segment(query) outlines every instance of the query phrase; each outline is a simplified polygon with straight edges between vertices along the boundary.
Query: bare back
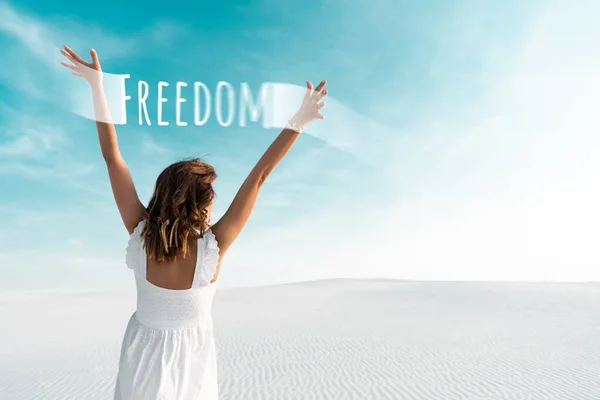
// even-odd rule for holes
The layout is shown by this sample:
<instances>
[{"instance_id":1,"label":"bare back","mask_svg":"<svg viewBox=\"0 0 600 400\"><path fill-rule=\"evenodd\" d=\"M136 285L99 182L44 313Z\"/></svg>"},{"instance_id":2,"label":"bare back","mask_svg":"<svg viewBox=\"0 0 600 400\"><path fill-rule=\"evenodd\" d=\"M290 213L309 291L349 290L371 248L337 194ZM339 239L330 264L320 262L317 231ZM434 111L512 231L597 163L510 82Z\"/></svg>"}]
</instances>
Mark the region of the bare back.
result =
<instances>
[{"instance_id":1,"label":"bare back","mask_svg":"<svg viewBox=\"0 0 600 400\"><path fill-rule=\"evenodd\" d=\"M165 289L176 290L187 290L192 287L195 274L195 270L198 264L198 239L191 238L188 245L190 250L186 257L179 256L176 260L166 263L147 258L146 265L146 278L151 284ZM217 279L220 269L221 264L220 261L212 281Z\"/></svg>"},{"instance_id":2,"label":"bare back","mask_svg":"<svg viewBox=\"0 0 600 400\"><path fill-rule=\"evenodd\" d=\"M147 258L146 267L146 279L156 286L173 290L185 290L191 288L197 263L198 251L197 240L189 240L189 247L190 251L185 258L179 257L174 261L166 263Z\"/></svg>"}]
</instances>

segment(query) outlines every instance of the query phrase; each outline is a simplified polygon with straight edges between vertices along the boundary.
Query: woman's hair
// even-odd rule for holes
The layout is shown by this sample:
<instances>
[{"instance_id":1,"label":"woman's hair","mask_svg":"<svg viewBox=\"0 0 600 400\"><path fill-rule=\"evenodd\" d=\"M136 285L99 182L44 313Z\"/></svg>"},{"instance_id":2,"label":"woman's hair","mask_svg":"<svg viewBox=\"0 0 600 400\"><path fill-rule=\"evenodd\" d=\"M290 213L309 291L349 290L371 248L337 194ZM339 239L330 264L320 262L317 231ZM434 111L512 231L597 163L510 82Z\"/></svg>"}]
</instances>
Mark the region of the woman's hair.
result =
<instances>
[{"instance_id":1,"label":"woman's hair","mask_svg":"<svg viewBox=\"0 0 600 400\"><path fill-rule=\"evenodd\" d=\"M217 176L213 167L199 159L195 158L174 163L161 172L157 179L155 189L146 211L144 227L141 234L149 258L162 262L174 261L178 255L186 256L189 252L189 237L200 238L208 228L209 217L207 208L212 204L215 194L212 185Z\"/></svg>"}]
</instances>

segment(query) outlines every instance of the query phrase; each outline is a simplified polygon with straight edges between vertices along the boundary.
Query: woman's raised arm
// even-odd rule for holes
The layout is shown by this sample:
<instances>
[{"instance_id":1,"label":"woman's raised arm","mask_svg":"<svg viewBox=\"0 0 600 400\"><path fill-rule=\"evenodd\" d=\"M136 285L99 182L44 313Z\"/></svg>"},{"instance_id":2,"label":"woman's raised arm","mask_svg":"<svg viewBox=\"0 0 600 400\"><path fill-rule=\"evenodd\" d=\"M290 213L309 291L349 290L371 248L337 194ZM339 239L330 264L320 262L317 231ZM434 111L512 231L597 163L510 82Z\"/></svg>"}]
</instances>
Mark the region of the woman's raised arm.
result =
<instances>
[{"instance_id":1,"label":"woman's raised arm","mask_svg":"<svg viewBox=\"0 0 600 400\"><path fill-rule=\"evenodd\" d=\"M301 106L297 113L293 116L288 125L278 136L261 157L241 186L229 208L218 222L213 225L212 230L219 244L221 257L237 237L247 221L251 213L262 185L268 176L275 167L288 152L304 127L313 120L324 118L320 111L325 104L321 101L328 91L323 89L327 81L323 80L314 90L311 82L307 80L307 89Z\"/></svg>"},{"instance_id":2,"label":"woman's raised arm","mask_svg":"<svg viewBox=\"0 0 600 400\"><path fill-rule=\"evenodd\" d=\"M120 152L118 145L116 130L111 118L102 83L102 71L97 54L93 48L90 52L92 62L90 63L84 60L74 51L65 45L61 52L71 63L60 63L72 71L72 75L80 77L86 80L90 86L92 94L96 124L102 155L106 163L113 194L122 219L127 231L131 234L144 215L145 209L138 196L129 170Z\"/></svg>"}]
</instances>

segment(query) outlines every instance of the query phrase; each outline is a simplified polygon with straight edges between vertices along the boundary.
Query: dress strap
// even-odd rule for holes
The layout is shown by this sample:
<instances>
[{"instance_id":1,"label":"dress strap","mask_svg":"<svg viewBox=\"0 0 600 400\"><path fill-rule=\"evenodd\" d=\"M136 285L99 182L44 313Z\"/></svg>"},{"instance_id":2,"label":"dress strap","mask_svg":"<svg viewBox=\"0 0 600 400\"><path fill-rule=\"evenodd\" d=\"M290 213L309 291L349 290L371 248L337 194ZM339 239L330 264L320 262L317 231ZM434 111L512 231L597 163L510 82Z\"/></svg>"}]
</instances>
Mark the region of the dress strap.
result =
<instances>
[{"instance_id":1,"label":"dress strap","mask_svg":"<svg viewBox=\"0 0 600 400\"><path fill-rule=\"evenodd\" d=\"M146 279L147 271L147 257L146 250L144 247L142 238L140 236L139 261L139 273L142 278Z\"/></svg>"}]
</instances>

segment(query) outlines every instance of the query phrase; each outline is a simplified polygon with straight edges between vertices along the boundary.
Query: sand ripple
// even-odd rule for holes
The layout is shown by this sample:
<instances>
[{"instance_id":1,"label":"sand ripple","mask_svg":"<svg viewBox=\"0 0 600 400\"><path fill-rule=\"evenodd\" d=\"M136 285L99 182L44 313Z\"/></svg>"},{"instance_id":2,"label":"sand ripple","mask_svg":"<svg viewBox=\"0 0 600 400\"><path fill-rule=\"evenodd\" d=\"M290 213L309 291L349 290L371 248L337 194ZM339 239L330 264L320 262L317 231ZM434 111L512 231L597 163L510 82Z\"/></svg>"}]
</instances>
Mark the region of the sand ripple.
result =
<instances>
[{"instance_id":1,"label":"sand ripple","mask_svg":"<svg viewBox=\"0 0 600 400\"><path fill-rule=\"evenodd\" d=\"M331 280L257 288L222 289L216 295L214 309L219 361L221 399L305 399L516 400L600 400L600 286L593 284L428 283L376 280ZM0 400L48 399L111 399L122 332L135 304L134 293L49 293L21 295L0 292Z\"/></svg>"}]
</instances>

